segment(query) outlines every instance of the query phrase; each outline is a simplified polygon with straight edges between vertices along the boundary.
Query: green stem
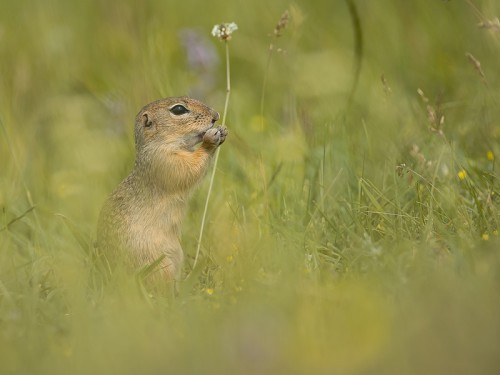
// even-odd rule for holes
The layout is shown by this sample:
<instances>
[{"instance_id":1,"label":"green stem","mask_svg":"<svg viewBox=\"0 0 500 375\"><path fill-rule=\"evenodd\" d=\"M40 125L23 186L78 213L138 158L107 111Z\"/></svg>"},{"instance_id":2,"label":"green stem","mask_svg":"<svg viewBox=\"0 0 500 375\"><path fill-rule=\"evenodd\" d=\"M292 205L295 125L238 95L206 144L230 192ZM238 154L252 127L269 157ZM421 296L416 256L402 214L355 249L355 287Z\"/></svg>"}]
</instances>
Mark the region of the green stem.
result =
<instances>
[{"instance_id":1,"label":"green stem","mask_svg":"<svg viewBox=\"0 0 500 375\"><path fill-rule=\"evenodd\" d=\"M219 147L216 152L207 195L205 202L200 229L195 257L192 269L194 270L198 261L200 252L206 219L208 208L210 198L212 190L215 177L215 173L217 166L220 151ZM226 118L230 94L230 70L229 49L229 45L227 41L225 41L226 65L226 80L227 84L226 89L226 95L224 109L222 119L222 126L225 126L226 122Z\"/></svg>"}]
</instances>

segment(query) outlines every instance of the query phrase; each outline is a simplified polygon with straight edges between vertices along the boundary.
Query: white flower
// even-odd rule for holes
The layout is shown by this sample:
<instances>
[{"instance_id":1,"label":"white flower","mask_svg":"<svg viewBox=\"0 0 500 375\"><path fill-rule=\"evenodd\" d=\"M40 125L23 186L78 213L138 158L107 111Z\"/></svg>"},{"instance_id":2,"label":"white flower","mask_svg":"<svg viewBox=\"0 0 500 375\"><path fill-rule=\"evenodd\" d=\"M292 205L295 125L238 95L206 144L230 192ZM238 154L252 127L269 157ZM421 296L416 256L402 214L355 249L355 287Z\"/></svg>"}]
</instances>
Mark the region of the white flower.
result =
<instances>
[{"instance_id":1,"label":"white flower","mask_svg":"<svg viewBox=\"0 0 500 375\"><path fill-rule=\"evenodd\" d=\"M212 33L213 36L225 41L225 40L229 40L231 39L231 35L234 31L238 29L238 26L233 22L229 23L224 23L213 26Z\"/></svg>"}]
</instances>

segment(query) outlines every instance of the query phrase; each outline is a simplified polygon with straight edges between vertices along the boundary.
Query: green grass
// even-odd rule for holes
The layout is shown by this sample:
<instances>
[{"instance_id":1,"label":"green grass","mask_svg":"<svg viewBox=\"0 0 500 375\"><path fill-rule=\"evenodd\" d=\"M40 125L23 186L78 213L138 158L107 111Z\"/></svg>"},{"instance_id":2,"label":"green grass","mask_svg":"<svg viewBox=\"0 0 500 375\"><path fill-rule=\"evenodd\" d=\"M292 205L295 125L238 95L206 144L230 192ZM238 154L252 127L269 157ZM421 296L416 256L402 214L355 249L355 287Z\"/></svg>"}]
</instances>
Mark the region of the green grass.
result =
<instances>
[{"instance_id":1,"label":"green grass","mask_svg":"<svg viewBox=\"0 0 500 375\"><path fill-rule=\"evenodd\" d=\"M414 2L368 1L227 2L171 1L7 1L0 12L0 345L0 374L174 373L301 374L494 374L500 367L500 232L498 159L500 155L500 29L477 27L500 16L500 6L495 0ZM146 103L164 96L194 95L222 112L225 95L224 45L209 35L213 24L234 21L239 27L230 43L231 65L231 97L227 119L230 135L221 150L198 266L180 286L176 299L154 286L140 287L135 276L117 270L107 279L91 253L97 218L103 200L129 170L134 160L132 127L135 114ZM182 240L186 256L185 275L191 271L209 179L193 196L184 226ZM205 50L213 52L219 61L191 66L179 33L187 28L200 33ZM269 37L285 8L291 17L280 38ZM481 63L479 71L468 53ZM275 46L268 64L270 42Z\"/></svg>"}]
</instances>

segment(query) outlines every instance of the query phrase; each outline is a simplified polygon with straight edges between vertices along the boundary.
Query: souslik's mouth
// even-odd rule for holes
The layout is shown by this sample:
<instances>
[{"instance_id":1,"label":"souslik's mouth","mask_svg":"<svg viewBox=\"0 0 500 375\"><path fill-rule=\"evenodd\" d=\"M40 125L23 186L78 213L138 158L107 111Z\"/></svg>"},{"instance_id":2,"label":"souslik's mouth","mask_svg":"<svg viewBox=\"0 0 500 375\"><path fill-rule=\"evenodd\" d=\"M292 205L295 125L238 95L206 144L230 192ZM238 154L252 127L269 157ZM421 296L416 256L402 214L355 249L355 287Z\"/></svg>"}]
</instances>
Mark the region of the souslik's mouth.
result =
<instances>
[{"instance_id":1,"label":"souslik's mouth","mask_svg":"<svg viewBox=\"0 0 500 375\"><path fill-rule=\"evenodd\" d=\"M206 132L215 126L215 124L213 121L206 129L199 133L198 134L198 138L199 138L198 142L201 142L202 141L204 136Z\"/></svg>"},{"instance_id":2,"label":"souslik's mouth","mask_svg":"<svg viewBox=\"0 0 500 375\"><path fill-rule=\"evenodd\" d=\"M204 136L207 131L215 126L215 122L211 122L209 126L202 131L197 133L192 133L188 135L185 143L187 149L192 150L196 147L195 146L202 142Z\"/></svg>"}]
</instances>

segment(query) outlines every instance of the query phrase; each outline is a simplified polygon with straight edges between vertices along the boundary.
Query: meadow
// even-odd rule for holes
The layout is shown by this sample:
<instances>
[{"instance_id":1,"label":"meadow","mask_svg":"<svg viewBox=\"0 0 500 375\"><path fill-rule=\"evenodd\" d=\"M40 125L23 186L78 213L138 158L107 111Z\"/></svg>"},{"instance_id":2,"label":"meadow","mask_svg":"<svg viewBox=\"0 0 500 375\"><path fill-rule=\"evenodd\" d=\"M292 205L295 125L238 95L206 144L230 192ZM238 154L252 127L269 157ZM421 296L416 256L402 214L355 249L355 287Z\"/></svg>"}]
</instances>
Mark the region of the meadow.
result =
<instances>
[{"instance_id":1,"label":"meadow","mask_svg":"<svg viewBox=\"0 0 500 375\"><path fill-rule=\"evenodd\" d=\"M106 1L4 0L0 16L0 374L14 374L497 374L500 370L500 179L497 162L500 154L500 2L493 0L408 1L370 0L223 1L119 0ZM214 24L233 21L239 26L229 43L231 94L227 115L228 137L220 152L199 259L193 270L199 229L208 187L208 177L193 195L183 227L185 268L177 297L141 283L140 275L118 270L104 277L93 255L97 218L104 199L128 172L134 161L133 119L142 106L160 97L190 95L223 112L226 90L225 45L210 34Z\"/></svg>"}]
</instances>

